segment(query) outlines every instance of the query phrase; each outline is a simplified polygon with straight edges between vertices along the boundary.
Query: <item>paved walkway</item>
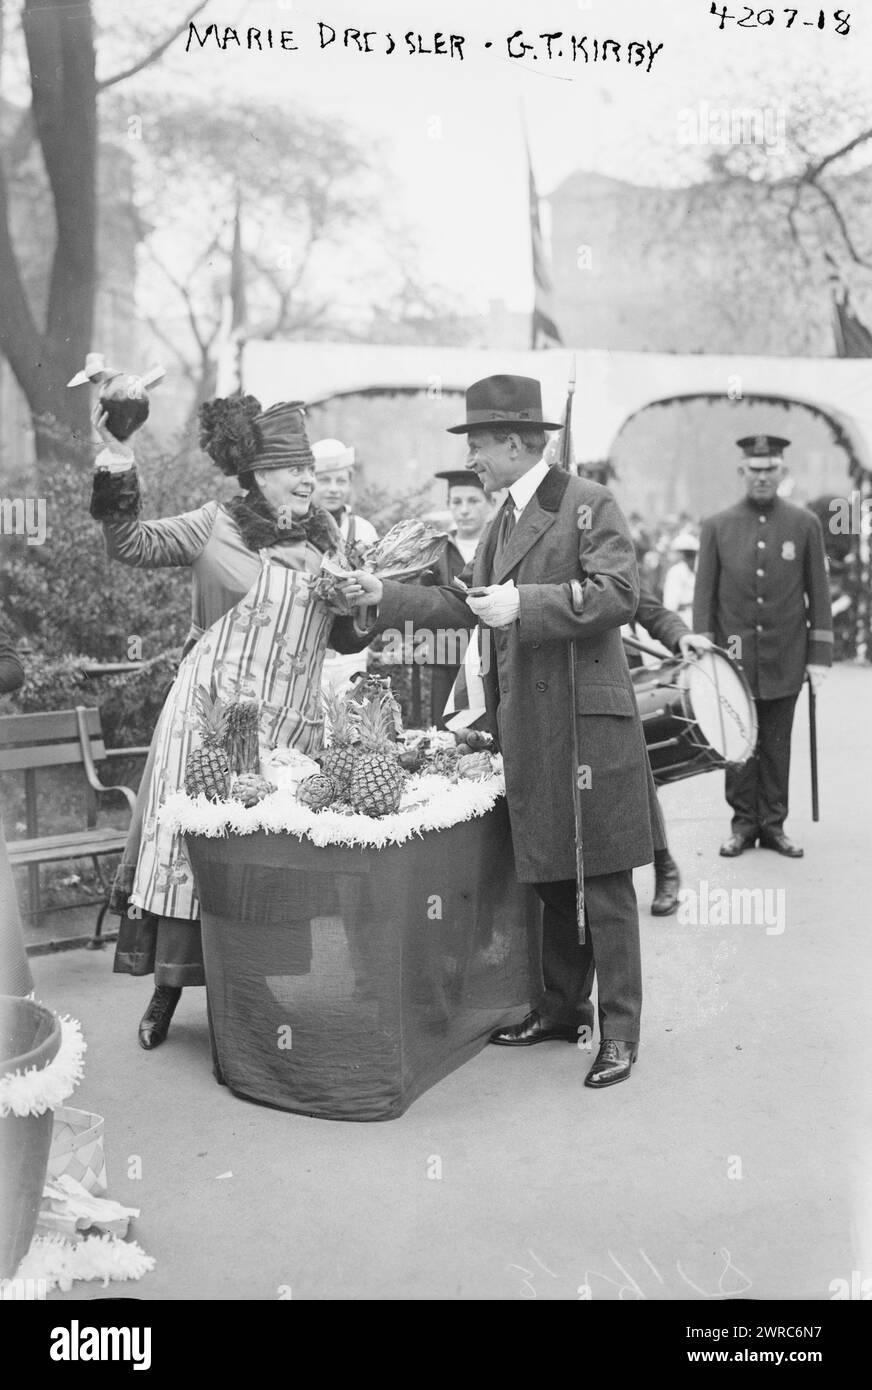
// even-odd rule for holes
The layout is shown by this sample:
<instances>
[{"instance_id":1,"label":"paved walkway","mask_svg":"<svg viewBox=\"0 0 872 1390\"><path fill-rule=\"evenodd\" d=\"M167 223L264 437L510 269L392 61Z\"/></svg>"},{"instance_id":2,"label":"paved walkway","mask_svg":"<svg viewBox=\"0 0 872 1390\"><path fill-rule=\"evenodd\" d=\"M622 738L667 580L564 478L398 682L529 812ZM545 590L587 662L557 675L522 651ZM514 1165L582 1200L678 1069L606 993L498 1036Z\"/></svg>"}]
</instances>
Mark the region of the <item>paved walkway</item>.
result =
<instances>
[{"instance_id":1,"label":"paved walkway","mask_svg":"<svg viewBox=\"0 0 872 1390\"><path fill-rule=\"evenodd\" d=\"M89 1046L77 1103L105 1114L110 1195L142 1209L135 1235L158 1263L134 1292L159 1299L354 1299L556 1299L636 1297L663 1299L745 1295L755 1299L832 1297L833 1280L872 1276L872 1202L868 1065L872 1040L869 1003L872 788L872 671L850 667L835 670L819 703L823 820L810 825L804 695L798 709L790 833L806 847L806 859L793 863L759 850L729 862L716 854L727 827L720 773L667 788L662 799L686 886L708 900L708 924L650 918L651 870L638 874L646 982L643 1049L631 1082L598 1094L580 1084L590 1055L560 1043L514 1052L491 1047L418 1100L401 1120L370 1125L321 1121L248 1105L212 1081L203 992L185 992L169 1041L152 1055L138 1049L135 1026L149 993L148 982L111 975L111 954L74 951L34 960L39 995L52 1006L81 1018ZM735 899L746 920L716 926L716 889L768 889L766 921L747 920L752 899ZM78 1283L68 1296L82 1299L101 1290ZM141 1158L142 1178L127 1177L133 1159Z\"/></svg>"}]
</instances>

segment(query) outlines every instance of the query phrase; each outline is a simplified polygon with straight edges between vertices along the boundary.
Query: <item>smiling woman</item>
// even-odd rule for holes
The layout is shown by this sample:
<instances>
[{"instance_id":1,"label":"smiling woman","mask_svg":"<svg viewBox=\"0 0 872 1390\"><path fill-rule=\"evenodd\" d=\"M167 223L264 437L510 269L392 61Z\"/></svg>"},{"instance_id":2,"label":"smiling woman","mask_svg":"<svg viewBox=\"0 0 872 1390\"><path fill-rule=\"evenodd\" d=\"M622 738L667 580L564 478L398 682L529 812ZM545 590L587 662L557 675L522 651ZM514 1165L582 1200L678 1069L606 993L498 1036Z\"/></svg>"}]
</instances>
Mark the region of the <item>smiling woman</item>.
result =
<instances>
[{"instance_id":1,"label":"smiling woman","mask_svg":"<svg viewBox=\"0 0 872 1390\"><path fill-rule=\"evenodd\" d=\"M336 550L341 536L330 515L311 504L315 467L301 402L282 402L263 412L254 396L208 401L201 409L201 445L224 473L237 476L243 492L224 506L212 501L185 515L148 522L139 520L139 490L131 451L102 429L107 447L97 460L91 512L103 525L110 557L139 567L190 566L193 574L193 623L183 659L154 736L114 894L113 909L123 914L114 967L119 973L155 974L155 993L140 1027L140 1044L149 1050L164 1040L183 985L204 983L197 897L183 842L164 830L158 813L168 794L193 778L203 792L230 779L217 751L218 729L234 707L256 701L261 746L313 751L321 747L320 674L327 643L338 652L358 651L367 641L314 586L325 556Z\"/></svg>"}]
</instances>

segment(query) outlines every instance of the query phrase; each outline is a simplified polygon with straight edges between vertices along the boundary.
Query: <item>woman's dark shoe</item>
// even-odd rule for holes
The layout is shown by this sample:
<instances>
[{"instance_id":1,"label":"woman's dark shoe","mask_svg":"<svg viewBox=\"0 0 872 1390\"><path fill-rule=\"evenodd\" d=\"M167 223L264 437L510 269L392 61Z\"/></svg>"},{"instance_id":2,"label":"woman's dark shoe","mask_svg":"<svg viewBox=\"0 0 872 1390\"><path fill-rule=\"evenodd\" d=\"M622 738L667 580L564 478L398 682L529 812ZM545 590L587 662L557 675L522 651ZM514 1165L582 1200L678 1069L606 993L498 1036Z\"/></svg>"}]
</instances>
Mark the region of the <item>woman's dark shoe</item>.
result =
<instances>
[{"instance_id":1,"label":"woman's dark shoe","mask_svg":"<svg viewBox=\"0 0 872 1390\"><path fill-rule=\"evenodd\" d=\"M655 916L666 916L676 911L678 904L678 895L681 884L679 869L668 850L655 853L655 894L651 906L651 913Z\"/></svg>"},{"instance_id":2,"label":"woman's dark shoe","mask_svg":"<svg viewBox=\"0 0 872 1390\"><path fill-rule=\"evenodd\" d=\"M139 1025L139 1042L141 1047L147 1050L152 1050L161 1044L167 1037L169 1026L182 992L181 987L157 986Z\"/></svg>"}]
</instances>

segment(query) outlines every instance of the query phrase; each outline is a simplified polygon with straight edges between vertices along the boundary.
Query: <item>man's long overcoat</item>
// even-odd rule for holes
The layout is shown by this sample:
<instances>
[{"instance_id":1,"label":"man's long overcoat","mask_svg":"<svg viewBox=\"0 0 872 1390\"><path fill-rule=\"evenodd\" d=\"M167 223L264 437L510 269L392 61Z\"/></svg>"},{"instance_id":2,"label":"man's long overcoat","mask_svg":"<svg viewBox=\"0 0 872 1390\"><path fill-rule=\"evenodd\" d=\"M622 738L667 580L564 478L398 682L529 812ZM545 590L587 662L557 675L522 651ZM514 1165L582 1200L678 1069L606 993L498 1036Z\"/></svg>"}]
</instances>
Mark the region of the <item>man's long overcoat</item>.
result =
<instances>
[{"instance_id":1,"label":"man's long overcoat","mask_svg":"<svg viewBox=\"0 0 872 1390\"><path fill-rule=\"evenodd\" d=\"M625 519L608 489L552 468L521 515L498 565L494 568L498 517L484 534L467 578L474 586L515 580L520 596L520 618L509 627L482 631L483 673L488 710L502 749L518 879L523 882L575 879L576 865L573 780L579 775L573 757L568 652L572 640L577 652L577 706L583 788L581 792L585 877L646 865L653 857L649 804L649 770L642 728L619 629L634 617L640 595L633 546ZM402 630L406 619L438 636L439 629L471 629L478 621L459 593L447 587L430 588L385 581L377 628Z\"/></svg>"}]
</instances>

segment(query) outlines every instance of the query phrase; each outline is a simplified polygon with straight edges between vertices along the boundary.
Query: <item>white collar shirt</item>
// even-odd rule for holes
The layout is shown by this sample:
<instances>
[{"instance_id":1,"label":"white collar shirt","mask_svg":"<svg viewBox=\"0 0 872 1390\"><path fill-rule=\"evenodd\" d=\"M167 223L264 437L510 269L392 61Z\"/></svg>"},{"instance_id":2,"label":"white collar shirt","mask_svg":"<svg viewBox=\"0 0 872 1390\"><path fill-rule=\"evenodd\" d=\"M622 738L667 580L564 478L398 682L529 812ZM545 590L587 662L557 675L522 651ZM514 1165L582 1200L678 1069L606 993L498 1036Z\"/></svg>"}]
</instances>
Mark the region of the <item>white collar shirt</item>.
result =
<instances>
[{"instance_id":1,"label":"white collar shirt","mask_svg":"<svg viewBox=\"0 0 872 1390\"><path fill-rule=\"evenodd\" d=\"M551 470L543 457L511 484L508 490L513 502L516 522L538 489L541 483Z\"/></svg>"}]
</instances>

